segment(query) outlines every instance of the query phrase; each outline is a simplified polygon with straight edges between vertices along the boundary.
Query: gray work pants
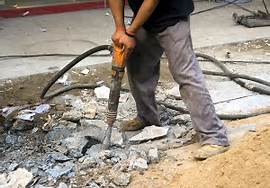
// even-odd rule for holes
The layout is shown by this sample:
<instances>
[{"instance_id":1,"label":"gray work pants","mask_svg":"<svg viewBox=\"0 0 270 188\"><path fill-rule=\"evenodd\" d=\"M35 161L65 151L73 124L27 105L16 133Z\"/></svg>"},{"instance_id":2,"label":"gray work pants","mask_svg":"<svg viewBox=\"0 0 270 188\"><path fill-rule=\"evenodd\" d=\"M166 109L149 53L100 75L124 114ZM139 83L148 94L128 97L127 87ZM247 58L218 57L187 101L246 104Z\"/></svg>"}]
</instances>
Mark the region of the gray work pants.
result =
<instances>
[{"instance_id":1,"label":"gray work pants","mask_svg":"<svg viewBox=\"0 0 270 188\"><path fill-rule=\"evenodd\" d=\"M206 88L204 78L195 56L192 45L190 33L190 25L189 21L179 21L176 25L169 27L163 32L156 34L150 33L143 29L139 30L136 36L137 44L127 63L128 76L131 89L134 98L136 102L138 117L144 121L152 125L160 125L159 114L155 100L155 90L159 79L160 67L160 58L164 50L168 59L170 71L174 79L179 85L181 95L191 115L193 125L199 136L202 145L209 144L224 145L228 145L228 141L226 133L226 129L223 124L217 116L215 111L214 106L208 91Z\"/></svg>"}]
</instances>

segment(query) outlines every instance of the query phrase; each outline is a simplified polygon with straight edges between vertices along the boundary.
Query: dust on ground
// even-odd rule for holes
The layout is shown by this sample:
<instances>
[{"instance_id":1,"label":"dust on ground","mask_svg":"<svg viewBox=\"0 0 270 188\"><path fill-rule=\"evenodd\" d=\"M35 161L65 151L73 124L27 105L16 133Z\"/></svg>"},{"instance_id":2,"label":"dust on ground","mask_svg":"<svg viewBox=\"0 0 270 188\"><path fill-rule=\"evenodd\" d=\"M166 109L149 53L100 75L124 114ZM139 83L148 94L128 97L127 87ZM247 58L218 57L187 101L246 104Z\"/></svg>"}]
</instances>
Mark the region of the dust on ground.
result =
<instances>
[{"instance_id":1,"label":"dust on ground","mask_svg":"<svg viewBox=\"0 0 270 188\"><path fill-rule=\"evenodd\" d=\"M269 186L270 182L270 127L268 126L270 123L270 115L268 114L237 121L227 122L227 126L232 127L236 127L245 124L254 124L261 128L256 132L251 132L239 141L233 144L231 149L227 152L204 161L195 161L192 156L194 151L199 148L199 144L194 144L184 147L167 151L167 156L163 161L156 165L151 167L148 171L142 174L134 172L132 181L129 187L135 188L160 187L160 188L167 187L174 188L178 187L185 188L195 188L193 187L203 188L207 187L212 188L249 187L257 187L264 188Z\"/></svg>"},{"instance_id":2,"label":"dust on ground","mask_svg":"<svg viewBox=\"0 0 270 188\"><path fill-rule=\"evenodd\" d=\"M46 74L39 74L27 76L11 80L0 80L0 108L6 106L15 106L19 105L32 104L36 103L40 101L40 95L42 90L55 73L48 73ZM86 75L80 74L80 71L84 69L81 68L73 69L66 74L68 75L70 80L72 80L72 84L94 84L99 81L103 81L106 83L103 85L109 85L111 77L111 64L105 63L107 64L99 64L99 65L84 67L91 71ZM161 79L164 81L172 81L172 78L167 67L167 64L163 63L161 66L162 73L161 74ZM128 88L128 79L126 75L123 80L122 88ZM60 84L55 84L51 89L52 91L60 88L64 86ZM76 95L81 94L76 91L70 91L69 93Z\"/></svg>"},{"instance_id":3,"label":"dust on ground","mask_svg":"<svg viewBox=\"0 0 270 188\"><path fill-rule=\"evenodd\" d=\"M18 78L13 80L5 80L0 83L0 108L8 105L12 106L29 104L33 104L40 101L40 95L42 90L46 85L51 78L53 77L54 73L49 73L45 74L39 74L27 76L22 78ZM100 64L102 65L97 65L93 68L94 67L89 67L90 71L90 74L84 75L80 74L80 69L74 69L67 73L72 80L72 84L80 83L83 84L87 83L90 84L94 84L98 81L102 80L108 83L110 76L109 72L110 72L110 64ZM57 89L64 86L60 84L55 84L52 88L52 90ZM75 91L76 92L71 92L74 94L79 93ZM98 75L95 73L98 72Z\"/></svg>"}]
</instances>

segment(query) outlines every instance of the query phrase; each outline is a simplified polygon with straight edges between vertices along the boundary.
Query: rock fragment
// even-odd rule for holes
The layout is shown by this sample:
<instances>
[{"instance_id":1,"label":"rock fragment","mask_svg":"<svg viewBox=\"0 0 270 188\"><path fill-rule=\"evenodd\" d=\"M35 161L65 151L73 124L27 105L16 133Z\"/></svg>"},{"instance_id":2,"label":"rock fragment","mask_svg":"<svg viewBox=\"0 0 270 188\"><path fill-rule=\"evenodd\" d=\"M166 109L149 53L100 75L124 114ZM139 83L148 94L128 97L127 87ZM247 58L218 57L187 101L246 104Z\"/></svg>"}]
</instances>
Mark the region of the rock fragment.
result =
<instances>
[{"instance_id":1,"label":"rock fragment","mask_svg":"<svg viewBox=\"0 0 270 188\"><path fill-rule=\"evenodd\" d=\"M157 148L153 148L149 150L148 155L149 161L152 163L157 163L160 159L159 153Z\"/></svg>"},{"instance_id":2,"label":"rock fragment","mask_svg":"<svg viewBox=\"0 0 270 188\"><path fill-rule=\"evenodd\" d=\"M13 146L16 142L17 144L18 139L17 136L10 134L8 134L5 139L5 143L8 144L12 144Z\"/></svg>"},{"instance_id":3,"label":"rock fragment","mask_svg":"<svg viewBox=\"0 0 270 188\"><path fill-rule=\"evenodd\" d=\"M67 163L59 164L57 165L52 168L51 168L45 171L50 175L48 176L50 176L56 179L57 179L64 175L68 175L71 171L72 173L72 171L74 164L69 162L65 162Z\"/></svg>"},{"instance_id":4,"label":"rock fragment","mask_svg":"<svg viewBox=\"0 0 270 188\"><path fill-rule=\"evenodd\" d=\"M180 115L174 116L171 120L171 122L169 123L176 124L188 124L186 123L191 122L191 118L189 114L182 114Z\"/></svg>"},{"instance_id":5,"label":"rock fragment","mask_svg":"<svg viewBox=\"0 0 270 188\"><path fill-rule=\"evenodd\" d=\"M32 173L23 168L19 168L15 171L11 172L7 175L3 174L0 174L0 181L1 179L0 187L7 188L16 188L25 187L32 181L33 177Z\"/></svg>"},{"instance_id":6,"label":"rock fragment","mask_svg":"<svg viewBox=\"0 0 270 188\"><path fill-rule=\"evenodd\" d=\"M12 127L11 128L12 130L17 131L25 131L30 130L34 128L34 123L31 121L27 121L19 119L17 119L14 123Z\"/></svg>"},{"instance_id":7,"label":"rock fragment","mask_svg":"<svg viewBox=\"0 0 270 188\"><path fill-rule=\"evenodd\" d=\"M107 128L108 125L102 120L95 120L81 119L80 124L85 127L89 128L93 127L94 128Z\"/></svg>"},{"instance_id":8,"label":"rock fragment","mask_svg":"<svg viewBox=\"0 0 270 188\"><path fill-rule=\"evenodd\" d=\"M68 188L68 185L66 183L60 182L57 188Z\"/></svg>"},{"instance_id":9,"label":"rock fragment","mask_svg":"<svg viewBox=\"0 0 270 188\"><path fill-rule=\"evenodd\" d=\"M54 152L52 153L47 156L47 160L53 161L51 160L58 162L65 162L70 160L72 159L68 157L62 153L58 152Z\"/></svg>"},{"instance_id":10,"label":"rock fragment","mask_svg":"<svg viewBox=\"0 0 270 188\"><path fill-rule=\"evenodd\" d=\"M167 127L160 127L152 125L153 126L148 126L143 129L142 132L136 135L129 139L129 142L132 143L138 143L147 141L163 137L167 135L168 133L169 128Z\"/></svg>"},{"instance_id":11,"label":"rock fragment","mask_svg":"<svg viewBox=\"0 0 270 188\"><path fill-rule=\"evenodd\" d=\"M88 156L83 156L85 157L80 158L81 162L82 162L81 167L80 169L82 170L91 168L95 167L97 163L96 164L96 160L92 157Z\"/></svg>"},{"instance_id":12,"label":"rock fragment","mask_svg":"<svg viewBox=\"0 0 270 188\"><path fill-rule=\"evenodd\" d=\"M146 160L142 158L139 158L133 161L131 161L130 167L133 169L141 171L146 170L148 169L148 165Z\"/></svg>"},{"instance_id":13,"label":"rock fragment","mask_svg":"<svg viewBox=\"0 0 270 188\"><path fill-rule=\"evenodd\" d=\"M86 68L87 69L83 69L80 73L84 75L87 75L90 71L90 70Z\"/></svg>"},{"instance_id":14,"label":"rock fragment","mask_svg":"<svg viewBox=\"0 0 270 188\"><path fill-rule=\"evenodd\" d=\"M49 141L57 141L63 139L64 139L71 136L73 133L74 131L75 133L76 127L77 125L74 123L64 124L66 123L59 122L59 124L55 125L52 129L52 130L48 132L46 136Z\"/></svg>"},{"instance_id":15,"label":"rock fragment","mask_svg":"<svg viewBox=\"0 0 270 188\"><path fill-rule=\"evenodd\" d=\"M103 86L95 88L94 92L97 98L100 99L107 99L109 98L110 88L109 88L105 86Z\"/></svg>"},{"instance_id":16,"label":"rock fragment","mask_svg":"<svg viewBox=\"0 0 270 188\"><path fill-rule=\"evenodd\" d=\"M8 168L9 171L13 171L20 165L16 162L12 162Z\"/></svg>"},{"instance_id":17,"label":"rock fragment","mask_svg":"<svg viewBox=\"0 0 270 188\"><path fill-rule=\"evenodd\" d=\"M88 119L94 119L96 115L97 107L93 104L85 104L83 107L83 116Z\"/></svg>"},{"instance_id":18,"label":"rock fragment","mask_svg":"<svg viewBox=\"0 0 270 188\"><path fill-rule=\"evenodd\" d=\"M177 126L172 127L173 133L174 134L176 138L181 138L185 135L186 135L188 131L186 127L185 126L181 126L177 125Z\"/></svg>"},{"instance_id":19,"label":"rock fragment","mask_svg":"<svg viewBox=\"0 0 270 188\"><path fill-rule=\"evenodd\" d=\"M68 111L63 114L62 119L65 120L71 121L75 121L75 122L80 120L81 119L83 115L81 111L75 110L70 110L72 111Z\"/></svg>"},{"instance_id":20,"label":"rock fragment","mask_svg":"<svg viewBox=\"0 0 270 188\"><path fill-rule=\"evenodd\" d=\"M129 173L117 172L119 173L115 173L113 177L113 183L117 185L118 186L126 186L130 183L131 175Z\"/></svg>"}]
</instances>

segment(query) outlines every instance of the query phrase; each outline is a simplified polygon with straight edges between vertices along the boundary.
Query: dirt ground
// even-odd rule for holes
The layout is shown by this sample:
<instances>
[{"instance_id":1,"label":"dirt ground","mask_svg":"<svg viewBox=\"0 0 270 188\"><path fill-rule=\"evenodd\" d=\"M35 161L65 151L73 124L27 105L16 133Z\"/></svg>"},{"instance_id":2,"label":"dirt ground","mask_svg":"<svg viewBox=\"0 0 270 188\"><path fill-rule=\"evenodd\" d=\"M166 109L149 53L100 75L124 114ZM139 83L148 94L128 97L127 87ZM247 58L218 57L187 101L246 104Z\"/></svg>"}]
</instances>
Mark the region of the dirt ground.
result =
<instances>
[{"instance_id":1,"label":"dirt ground","mask_svg":"<svg viewBox=\"0 0 270 188\"><path fill-rule=\"evenodd\" d=\"M264 188L269 187L270 183L270 128L262 125L270 125L270 115L264 115L256 117L250 118L243 120L227 123L227 125L235 127L242 124L255 124L260 127L258 131L249 133L242 139L233 145L231 149L224 154L222 154L201 162L195 161L192 158L192 154L199 146L196 144L181 148L167 151L167 156L165 160L158 164L152 166L150 170L142 174L138 173L134 173L132 181L129 187L136 188L149 187L192 188L196 187L197 188L228 188L239 187L243 188L256 187Z\"/></svg>"},{"instance_id":2,"label":"dirt ground","mask_svg":"<svg viewBox=\"0 0 270 188\"><path fill-rule=\"evenodd\" d=\"M42 90L55 73L48 73L46 74L37 74L11 80L0 80L0 107L22 105L29 104L33 104L40 101L39 95L40 96ZM86 75L79 74L82 69L77 68L72 70L68 72L69 78L74 85L78 83L83 84L95 84L96 82L103 81L109 86L110 80L111 69L111 65L107 63L103 64L92 66L87 67L90 71L90 73ZM167 67L167 64L163 63L165 64L161 64L162 73L161 78L162 81L172 81L172 78ZM125 76L123 81L122 88L128 88L127 76ZM58 89L64 86L61 84L56 84L50 90ZM75 94L80 92L72 91L69 93Z\"/></svg>"}]
</instances>

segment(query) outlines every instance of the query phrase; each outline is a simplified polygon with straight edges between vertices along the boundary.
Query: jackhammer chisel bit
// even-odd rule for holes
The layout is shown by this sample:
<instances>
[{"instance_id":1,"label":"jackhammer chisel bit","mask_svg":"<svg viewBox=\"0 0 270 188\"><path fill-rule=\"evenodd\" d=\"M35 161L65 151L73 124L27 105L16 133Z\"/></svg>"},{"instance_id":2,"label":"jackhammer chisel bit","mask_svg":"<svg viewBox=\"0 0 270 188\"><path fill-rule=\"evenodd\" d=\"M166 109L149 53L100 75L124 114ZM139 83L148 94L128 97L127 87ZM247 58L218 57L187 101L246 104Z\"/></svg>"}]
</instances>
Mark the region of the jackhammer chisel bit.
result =
<instances>
[{"instance_id":1,"label":"jackhammer chisel bit","mask_svg":"<svg viewBox=\"0 0 270 188\"><path fill-rule=\"evenodd\" d=\"M108 127L105 133L103 141L103 145L104 149L108 149L110 145L112 131L112 127L114 123L116 120L120 94L122 80L125 72L125 62L126 60L124 56L124 51L120 48L114 45L114 50L112 62L112 77L109 97L108 104L107 121Z\"/></svg>"}]
</instances>

